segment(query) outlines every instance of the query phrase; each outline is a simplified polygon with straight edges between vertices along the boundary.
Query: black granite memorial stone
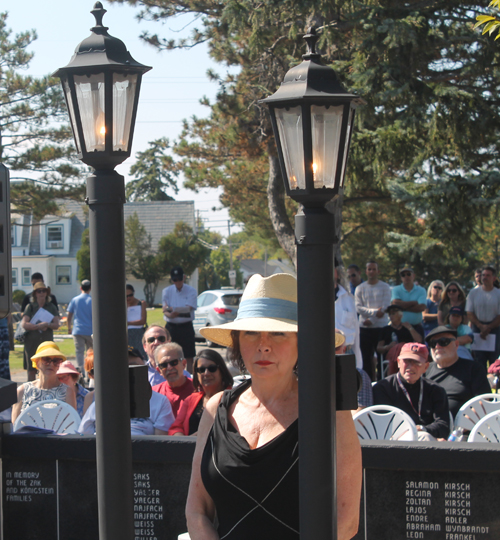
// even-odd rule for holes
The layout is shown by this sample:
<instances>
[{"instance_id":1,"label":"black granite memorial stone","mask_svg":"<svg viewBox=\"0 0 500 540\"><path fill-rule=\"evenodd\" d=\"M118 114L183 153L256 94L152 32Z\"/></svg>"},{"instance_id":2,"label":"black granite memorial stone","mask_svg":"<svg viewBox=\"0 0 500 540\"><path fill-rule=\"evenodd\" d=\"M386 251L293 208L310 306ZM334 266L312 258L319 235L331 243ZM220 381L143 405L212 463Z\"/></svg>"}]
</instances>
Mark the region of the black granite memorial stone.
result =
<instances>
[{"instance_id":1,"label":"black granite memorial stone","mask_svg":"<svg viewBox=\"0 0 500 540\"><path fill-rule=\"evenodd\" d=\"M364 481L364 498L361 510L365 517L366 529L360 527L356 540L394 540L411 539L434 540L491 540L500 538L500 520L492 509L493 505L500 499L500 488L497 474L461 471L457 472L373 470L365 470Z\"/></svg>"},{"instance_id":2,"label":"black granite memorial stone","mask_svg":"<svg viewBox=\"0 0 500 540\"><path fill-rule=\"evenodd\" d=\"M40 532L43 531L43 540L57 540L57 465L55 461L21 460L9 459L2 462L3 497L3 540L40 540Z\"/></svg>"}]
</instances>

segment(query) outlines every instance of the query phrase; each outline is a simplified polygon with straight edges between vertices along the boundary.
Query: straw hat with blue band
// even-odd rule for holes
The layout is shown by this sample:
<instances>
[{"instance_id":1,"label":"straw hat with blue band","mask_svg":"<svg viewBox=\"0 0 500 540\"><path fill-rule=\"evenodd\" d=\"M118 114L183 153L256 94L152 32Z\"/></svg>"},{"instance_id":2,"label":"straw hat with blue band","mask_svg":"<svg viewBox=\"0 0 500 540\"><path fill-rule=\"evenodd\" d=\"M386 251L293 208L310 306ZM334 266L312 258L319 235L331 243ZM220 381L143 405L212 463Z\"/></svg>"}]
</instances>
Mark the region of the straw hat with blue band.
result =
<instances>
[{"instance_id":1,"label":"straw hat with blue band","mask_svg":"<svg viewBox=\"0 0 500 540\"><path fill-rule=\"evenodd\" d=\"M201 335L209 340L224 346L233 346L230 334L232 330L266 332L297 332L297 280L289 274L277 274L264 278L256 273L249 280L242 297L236 319L229 323L219 326L210 326L200 329Z\"/></svg>"}]
</instances>

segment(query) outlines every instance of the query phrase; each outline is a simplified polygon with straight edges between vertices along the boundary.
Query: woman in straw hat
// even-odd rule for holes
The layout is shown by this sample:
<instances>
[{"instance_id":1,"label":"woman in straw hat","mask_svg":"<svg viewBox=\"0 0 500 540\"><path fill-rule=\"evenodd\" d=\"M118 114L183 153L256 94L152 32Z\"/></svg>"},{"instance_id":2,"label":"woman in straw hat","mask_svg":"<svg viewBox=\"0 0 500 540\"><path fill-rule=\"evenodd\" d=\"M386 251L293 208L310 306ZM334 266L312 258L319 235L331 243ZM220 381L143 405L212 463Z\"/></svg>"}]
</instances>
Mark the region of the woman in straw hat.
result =
<instances>
[{"instance_id":1,"label":"woman in straw hat","mask_svg":"<svg viewBox=\"0 0 500 540\"><path fill-rule=\"evenodd\" d=\"M12 423L14 423L20 413L34 403L40 401L55 399L66 402L76 409L76 398L74 388L60 382L57 374L60 364L67 359L60 351L58 346L53 341L46 341L38 346L36 354L31 357L34 368L39 371L39 379L33 382L27 382L17 388L17 397L18 401L12 408Z\"/></svg>"},{"instance_id":2,"label":"woman in straw hat","mask_svg":"<svg viewBox=\"0 0 500 540\"><path fill-rule=\"evenodd\" d=\"M208 327L201 330L203 337L232 349L232 358L252 377L232 390L218 393L208 402L199 427L186 511L189 534L192 540L225 539L230 540L299 539L298 431L297 324L297 287L295 278L286 274L276 274L267 278L255 274L248 282L235 321L218 327ZM361 480L361 452L350 411L337 412L338 520L339 540L352 539L358 527Z\"/></svg>"},{"instance_id":3,"label":"woman in straw hat","mask_svg":"<svg viewBox=\"0 0 500 540\"><path fill-rule=\"evenodd\" d=\"M59 316L57 308L52 304L48 289L43 282L35 283L31 301L26 308L23 315L22 324L26 330L24 354L24 366L28 373L28 381L34 381L37 373L32 363L31 359L40 344L44 342L53 340L53 331L59 329ZM39 314L43 313L44 317L37 316L37 312L42 309Z\"/></svg>"}]
</instances>

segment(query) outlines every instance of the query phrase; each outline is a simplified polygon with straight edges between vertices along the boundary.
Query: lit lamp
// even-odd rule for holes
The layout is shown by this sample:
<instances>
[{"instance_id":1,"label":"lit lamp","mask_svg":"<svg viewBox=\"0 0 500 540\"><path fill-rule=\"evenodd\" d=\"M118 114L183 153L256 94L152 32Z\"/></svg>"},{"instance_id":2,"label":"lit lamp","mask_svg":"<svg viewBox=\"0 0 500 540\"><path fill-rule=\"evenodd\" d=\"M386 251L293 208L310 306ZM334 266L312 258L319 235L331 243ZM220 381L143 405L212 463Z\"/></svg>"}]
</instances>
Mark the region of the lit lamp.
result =
<instances>
[{"instance_id":1,"label":"lit lamp","mask_svg":"<svg viewBox=\"0 0 500 540\"><path fill-rule=\"evenodd\" d=\"M286 193L304 206L295 218L295 233L297 242L299 383L299 464L300 540L312 540L318 538L337 539L336 501L336 436L335 345L334 245L338 241L335 234L335 217L324 206L343 189L348 154L356 106L363 102L355 95L348 93L339 82L333 69L322 64L320 56L314 49L318 37L312 28L304 38L309 46L301 64L289 70L276 93L262 101L269 106Z\"/></svg>"},{"instance_id":2,"label":"lit lamp","mask_svg":"<svg viewBox=\"0 0 500 540\"><path fill-rule=\"evenodd\" d=\"M96 2L91 13L95 16L96 24L91 30L92 34L78 45L69 64L54 73L61 79L79 159L96 169L87 180L87 203L89 207L89 234L91 258L92 309L95 362L96 410L96 445L99 519L99 537L108 540L130 540L134 539L132 459L130 422L126 303L125 296L125 257L123 205L125 201L124 177L113 169L130 156L135 121L142 75L151 68L134 61L122 41L109 35L101 22L105 11L100 1Z\"/></svg>"}]
</instances>

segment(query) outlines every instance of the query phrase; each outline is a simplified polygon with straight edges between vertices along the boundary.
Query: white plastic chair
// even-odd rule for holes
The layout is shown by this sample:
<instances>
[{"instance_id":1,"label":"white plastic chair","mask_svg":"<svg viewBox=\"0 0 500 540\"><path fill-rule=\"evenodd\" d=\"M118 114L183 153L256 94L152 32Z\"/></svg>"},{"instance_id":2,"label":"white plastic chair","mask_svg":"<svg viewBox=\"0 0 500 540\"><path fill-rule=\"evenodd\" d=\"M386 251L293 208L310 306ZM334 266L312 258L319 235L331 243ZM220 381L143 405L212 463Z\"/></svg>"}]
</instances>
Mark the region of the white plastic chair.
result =
<instances>
[{"instance_id":1,"label":"white plastic chair","mask_svg":"<svg viewBox=\"0 0 500 540\"><path fill-rule=\"evenodd\" d=\"M468 442L491 443L500 443L500 410L489 413L476 423L469 436Z\"/></svg>"},{"instance_id":2,"label":"white plastic chair","mask_svg":"<svg viewBox=\"0 0 500 540\"><path fill-rule=\"evenodd\" d=\"M375 405L361 410L353 418L358 436L361 440L377 439L382 440L393 440L414 441L418 439L416 425L409 415L403 411L395 407L387 405Z\"/></svg>"},{"instance_id":3,"label":"white plastic chair","mask_svg":"<svg viewBox=\"0 0 500 540\"><path fill-rule=\"evenodd\" d=\"M59 400L46 400L33 403L19 415L14 424L14 432L24 426L30 426L52 430L57 433L66 433L68 434L75 433L80 425L81 419L77 411L70 405Z\"/></svg>"},{"instance_id":4,"label":"white plastic chair","mask_svg":"<svg viewBox=\"0 0 500 540\"><path fill-rule=\"evenodd\" d=\"M495 411L500 410L500 395L488 393L477 396L471 399L462 406L457 413L454 423L455 429L461 427L467 431L471 431L478 422L484 417L490 413Z\"/></svg>"}]
</instances>

